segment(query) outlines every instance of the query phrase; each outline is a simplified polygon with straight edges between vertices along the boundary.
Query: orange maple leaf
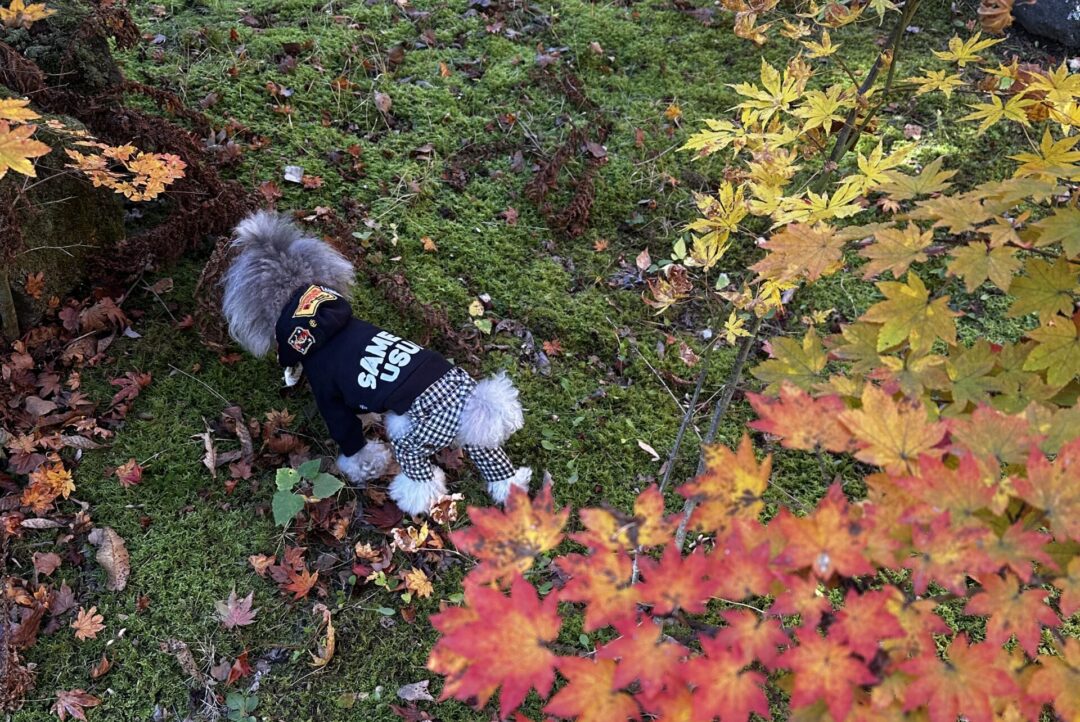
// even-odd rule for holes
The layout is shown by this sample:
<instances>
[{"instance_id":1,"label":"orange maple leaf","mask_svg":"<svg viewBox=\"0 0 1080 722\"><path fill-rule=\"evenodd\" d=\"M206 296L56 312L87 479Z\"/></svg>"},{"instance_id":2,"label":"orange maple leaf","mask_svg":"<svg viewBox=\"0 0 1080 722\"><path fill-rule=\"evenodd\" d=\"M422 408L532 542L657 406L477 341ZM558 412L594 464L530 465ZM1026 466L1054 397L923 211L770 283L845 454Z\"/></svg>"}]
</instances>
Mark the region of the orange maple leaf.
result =
<instances>
[{"instance_id":1,"label":"orange maple leaf","mask_svg":"<svg viewBox=\"0 0 1080 722\"><path fill-rule=\"evenodd\" d=\"M92 606L89 610L84 609L80 607L77 614L76 619L72 621L70 625L75 630L75 637L80 640L95 639L98 633L104 629L103 616L97 613L96 606Z\"/></svg>"},{"instance_id":2,"label":"orange maple leaf","mask_svg":"<svg viewBox=\"0 0 1080 722\"><path fill-rule=\"evenodd\" d=\"M721 613L726 625L718 630L714 636L715 643L722 645L733 653L738 661L745 665L757 660L766 667L772 669L780 655L780 648L788 646L791 640L781 627L778 618L767 617L745 610L733 610Z\"/></svg>"},{"instance_id":3,"label":"orange maple leaf","mask_svg":"<svg viewBox=\"0 0 1080 722\"><path fill-rule=\"evenodd\" d=\"M623 619L634 617L641 586L631 584L632 562L626 552L599 552L589 555L569 554L555 560L555 564L560 571L568 576L569 580L558 593L559 600L569 602L582 602L586 603L583 627L586 632L598 629Z\"/></svg>"},{"instance_id":4,"label":"orange maple leaf","mask_svg":"<svg viewBox=\"0 0 1080 722\"><path fill-rule=\"evenodd\" d=\"M1014 487L1021 498L1044 512L1048 520L1050 529L1058 540L1080 539L1080 437L1063 446L1054 462L1050 462L1040 451L1033 449L1028 460L1026 478L1013 479Z\"/></svg>"},{"instance_id":5,"label":"orange maple leaf","mask_svg":"<svg viewBox=\"0 0 1080 722\"><path fill-rule=\"evenodd\" d=\"M1010 573L1003 577L993 574L979 578L984 589L970 598L964 609L967 614L988 615L986 637L988 643L1002 645L1014 634L1022 648L1032 657L1037 656L1042 634L1042 625L1056 627L1060 625L1060 621L1052 609L1044 603L1049 593L1043 589L1021 590L1018 580Z\"/></svg>"},{"instance_id":6,"label":"orange maple leaf","mask_svg":"<svg viewBox=\"0 0 1080 722\"><path fill-rule=\"evenodd\" d=\"M904 711L925 707L931 722L953 722L962 715L971 722L992 722L994 718L992 703L993 698L1006 698L1018 693L1017 684L1007 670L1008 664L1001 646L987 642L968 645L966 636L962 634L955 638L949 648L947 661L941 661L933 649L900 665L900 669L913 677L904 693Z\"/></svg>"},{"instance_id":7,"label":"orange maple leaf","mask_svg":"<svg viewBox=\"0 0 1080 722\"><path fill-rule=\"evenodd\" d=\"M593 660L571 657L559 658L559 671L569 680L569 684L560 689L544 707L543 711L580 722L622 722L641 719L641 711L633 697L624 692L618 691L613 681L617 663L607 659Z\"/></svg>"},{"instance_id":8,"label":"orange maple leaf","mask_svg":"<svg viewBox=\"0 0 1080 722\"><path fill-rule=\"evenodd\" d=\"M641 585L641 602L652 605L653 614L662 616L673 613L677 608L691 614L703 612L712 594L713 584L710 579L708 562L700 546L684 557L680 552L678 546L673 542L667 546L660 560L643 557L639 558L639 567L644 581Z\"/></svg>"},{"instance_id":9,"label":"orange maple leaf","mask_svg":"<svg viewBox=\"0 0 1080 722\"><path fill-rule=\"evenodd\" d=\"M814 226L798 223L792 223L770 238L763 246L768 251L768 255L750 268L758 273L760 278L780 282L789 282L802 279L813 281L836 272L842 267L844 239L836 234L834 229L824 225Z\"/></svg>"},{"instance_id":10,"label":"orange maple leaf","mask_svg":"<svg viewBox=\"0 0 1080 722\"><path fill-rule=\"evenodd\" d=\"M1070 617L1080 609L1080 557L1074 557L1069 563L1066 576L1057 578L1053 584L1063 591L1058 604L1064 617Z\"/></svg>"},{"instance_id":11,"label":"orange maple leaf","mask_svg":"<svg viewBox=\"0 0 1080 722\"><path fill-rule=\"evenodd\" d=\"M709 720L719 716L724 721L739 722L747 720L753 712L765 718L770 718L768 703L763 690L765 676L758 671L744 670L746 664L741 655L731 651L723 641L702 636L700 641L704 654L691 659L685 667L684 677L695 687L693 691L693 705L694 719Z\"/></svg>"},{"instance_id":12,"label":"orange maple leaf","mask_svg":"<svg viewBox=\"0 0 1080 722\"><path fill-rule=\"evenodd\" d=\"M868 662L873 659L883 640L905 637L906 633L898 620L889 610L889 605L903 598L893 586L880 590L871 590L861 594L850 589L845 598L843 607L837 612L835 622L829 627L828 636L850 647L853 652Z\"/></svg>"},{"instance_id":13,"label":"orange maple leaf","mask_svg":"<svg viewBox=\"0 0 1080 722\"><path fill-rule=\"evenodd\" d=\"M1039 659L1039 667L1033 674L1027 689L1028 695L1034 699L1053 706L1062 718L1068 720L1080 719L1080 641L1071 637L1064 640L1064 648L1059 656L1041 655Z\"/></svg>"},{"instance_id":14,"label":"orange maple leaf","mask_svg":"<svg viewBox=\"0 0 1080 722\"><path fill-rule=\"evenodd\" d=\"M776 576L770 564L772 555L770 542L763 541L752 548L747 547L747 534L737 528L725 537L717 539L714 549L708 554L709 572L713 582L713 593L729 601L735 601L768 594Z\"/></svg>"},{"instance_id":15,"label":"orange maple leaf","mask_svg":"<svg viewBox=\"0 0 1080 722\"><path fill-rule=\"evenodd\" d=\"M469 507L468 514L473 526L451 533L451 540L464 552L478 558L482 562L472 573L478 581L485 582L498 579L507 580L517 573L523 573L532 567L536 556L555 548L562 539L562 530L569 516L569 509L555 511L550 484L546 484L532 500L527 493L517 487L512 488L504 509Z\"/></svg>"},{"instance_id":16,"label":"orange maple leaf","mask_svg":"<svg viewBox=\"0 0 1080 722\"><path fill-rule=\"evenodd\" d=\"M850 432L839 421L839 416L847 407L839 396L825 396L817 399L788 381L782 381L777 399L748 392L747 398L760 419L749 424L751 428L780 437L782 446L786 448L809 451L823 450L838 453L854 452L855 445Z\"/></svg>"},{"instance_id":17,"label":"orange maple leaf","mask_svg":"<svg viewBox=\"0 0 1080 722\"><path fill-rule=\"evenodd\" d=\"M793 685L790 703L793 710L813 705L819 701L824 701L833 719L840 720L845 719L852 706L854 690L857 686L873 683L876 679L864 663L854 656L850 647L834 639L823 638L814 630L806 628L799 645L786 651L781 655L780 663L790 668L793 673Z\"/></svg>"},{"instance_id":18,"label":"orange maple leaf","mask_svg":"<svg viewBox=\"0 0 1080 722\"><path fill-rule=\"evenodd\" d=\"M767 456L762 463L758 464L749 436L744 434L737 454L723 445L706 446L704 450L706 469L704 473L679 487L678 491L682 496L698 501L691 520L691 526L719 533L729 528L735 519L745 519L756 520L763 507L761 496L766 488L771 471L771 456Z\"/></svg>"},{"instance_id":19,"label":"orange maple leaf","mask_svg":"<svg viewBox=\"0 0 1080 722\"><path fill-rule=\"evenodd\" d=\"M660 625L654 622L650 616L643 621L628 618L615 624L615 628L620 636L597 649L596 658L606 660L615 659L619 661L613 677L613 688L626 687L637 680L646 693L655 694L680 675L681 660L689 655L689 650L681 644L666 638Z\"/></svg>"},{"instance_id":20,"label":"orange maple leaf","mask_svg":"<svg viewBox=\"0 0 1080 722\"><path fill-rule=\"evenodd\" d=\"M511 581L509 596L468 578L464 586L465 605L476 612L476 619L466 619L460 614L451 615L451 625L442 624L444 612L432 618L432 624L444 634L436 646L457 655L456 663L460 670L453 676L452 694L444 688L443 697L451 695L463 701L475 696L481 706L487 702L496 687L501 686L500 712L504 718L518 708L531 688L546 698L554 679L554 669L557 658L547 646L557 638L562 621L557 612L557 597L552 594L541 601L535 589L518 574Z\"/></svg>"},{"instance_id":21,"label":"orange maple leaf","mask_svg":"<svg viewBox=\"0 0 1080 722\"><path fill-rule=\"evenodd\" d=\"M862 389L862 409L845 411L840 414L840 420L851 432L862 448L854 454L857 459L895 473L912 472L920 455L940 456L944 450L935 448L945 435L944 424L929 421L925 408L919 403L906 400L896 401L889 395L868 382Z\"/></svg>"},{"instance_id":22,"label":"orange maple leaf","mask_svg":"<svg viewBox=\"0 0 1080 722\"><path fill-rule=\"evenodd\" d=\"M639 494L635 501L633 517L614 510L598 508L588 508L579 510L579 518L588 531L572 535L574 540L592 549L602 549L611 551L635 549L639 546L658 546L670 540L678 524L678 516L665 517L664 498L656 485L652 485Z\"/></svg>"},{"instance_id":23,"label":"orange maple leaf","mask_svg":"<svg viewBox=\"0 0 1080 722\"><path fill-rule=\"evenodd\" d=\"M874 569L864 554L865 540L869 526L868 520L848 503L839 484L833 484L814 512L804 517L795 517L784 507L769 527L776 526L780 538L785 541L784 549L775 562L794 572L807 567L821 580L828 580L834 573L848 577L874 573Z\"/></svg>"},{"instance_id":24,"label":"orange maple leaf","mask_svg":"<svg viewBox=\"0 0 1080 722\"><path fill-rule=\"evenodd\" d=\"M294 600L298 600L307 596L317 581L319 575L318 571L311 573L305 568L300 570L289 569L287 576L287 583L280 586L283 592L291 592L294 596Z\"/></svg>"}]
</instances>

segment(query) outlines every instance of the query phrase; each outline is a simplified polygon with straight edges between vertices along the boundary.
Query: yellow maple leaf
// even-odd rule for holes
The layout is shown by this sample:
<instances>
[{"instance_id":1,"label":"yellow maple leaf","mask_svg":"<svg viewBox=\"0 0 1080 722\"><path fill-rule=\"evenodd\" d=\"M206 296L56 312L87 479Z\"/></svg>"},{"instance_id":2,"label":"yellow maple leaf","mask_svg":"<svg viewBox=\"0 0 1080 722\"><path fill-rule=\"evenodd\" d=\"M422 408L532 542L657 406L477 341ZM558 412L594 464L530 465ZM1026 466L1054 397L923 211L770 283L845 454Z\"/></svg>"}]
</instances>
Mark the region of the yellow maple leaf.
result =
<instances>
[{"instance_id":1,"label":"yellow maple leaf","mask_svg":"<svg viewBox=\"0 0 1080 722\"><path fill-rule=\"evenodd\" d=\"M939 156L926 165L918 175L911 176L896 170L887 170L883 173L885 180L877 187L878 191L888 194L890 198L896 201L910 200L919 196L942 192L952 185L948 180L956 174L957 170L940 170L945 157Z\"/></svg>"},{"instance_id":2,"label":"yellow maple leaf","mask_svg":"<svg viewBox=\"0 0 1080 722\"><path fill-rule=\"evenodd\" d=\"M880 140L878 144L868 157L859 152L857 163L862 177L853 182L863 191L874 188L889 180L886 172L900 165L914 149L913 145L907 146L891 153L887 156L884 155L882 142Z\"/></svg>"},{"instance_id":3,"label":"yellow maple leaf","mask_svg":"<svg viewBox=\"0 0 1080 722\"><path fill-rule=\"evenodd\" d=\"M801 43L808 51L808 57L813 58L822 58L827 57L835 53L842 46L839 44L833 44L828 30L823 30L820 43L812 41L804 41Z\"/></svg>"},{"instance_id":4,"label":"yellow maple leaf","mask_svg":"<svg viewBox=\"0 0 1080 722\"><path fill-rule=\"evenodd\" d=\"M883 229L874 234L875 242L859 251L859 255L871 261L863 267L863 279L869 279L887 270L891 271L895 278L899 278L913 262L927 261L927 257L922 251L932 243L933 231L922 232L920 228L912 222L904 229L895 228Z\"/></svg>"},{"instance_id":5,"label":"yellow maple leaf","mask_svg":"<svg viewBox=\"0 0 1080 722\"><path fill-rule=\"evenodd\" d=\"M745 328L745 319L738 316L733 309L725 323L723 331L721 335L729 345L733 345L738 338L743 337L747 337L751 334Z\"/></svg>"},{"instance_id":6,"label":"yellow maple leaf","mask_svg":"<svg viewBox=\"0 0 1080 722\"><path fill-rule=\"evenodd\" d=\"M916 95L921 95L938 90L944 93L946 98L950 98L952 93L955 88L963 85L963 81L959 74L946 75L947 70L929 71L923 68L924 76L907 78L905 82L913 83L917 85Z\"/></svg>"},{"instance_id":7,"label":"yellow maple leaf","mask_svg":"<svg viewBox=\"0 0 1080 722\"><path fill-rule=\"evenodd\" d=\"M1043 325L1029 332L1028 336L1038 343L1024 362L1024 370L1046 370L1048 383L1061 388L1074 380L1080 372L1080 315L1069 318L1059 315L1050 319Z\"/></svg>"},{"instance_id":8,"label":"yellow maple leaf","mask_svg":"<svg viewBox=\"0 0 1080 722\"><path fill-rule=\"evenodd\" d=\"M761 278L784 282L802 279L813 281L837 271L842 265L843 241L837 241L831 227L821 224L815 226L795 223L785 227L778 233L772 236L763 246L768 253L766 257L751 267Z\"/></svg>"},{"instance_id":9,"label":"yellow maple leaf","mask_svg":"<svg viewBox=\"0 0 1080 722\"><path fill-rule=\"evenodd\" d=\"M1080 151L1072 149L1080 139L1080 135L1067 136L1055 141L1049 129L1045 128L1038 151L1022 153L1008 157L1021 163L1014 173L1014 177L1030 176L1049 176L1055 178L1071 177L1079 171L1074 164L1080 160Z\"/></svg>"},{"instance_id":10,"label":"yellow maple leaf","mask_svg":"<svg viewBox=\"0 0 1080 722\"><path fill-rule=\"evenodd\" d=\"M705 472L677 489L682 496L698 501L690 523L693 527L718 532L726 530L735 519L756 520L764 505L761 497L767 486L771 470L771 455L758 464L750 438L744 434L737 453L722 445L704 446Z\"/></svg>"},{"instance_id":11,"label":"yellow maple leaf","mask_svg":"<svg viewBox=\"0 0 1080 722\"><path fill-rule=\"evenodd\" d=\"M27 107L30 103L29 99L7 98L0 98L0 120L8 120L18 122L23 122L39 118L38 114Z\"/></svg>"},{"instance_id":12,"label":"yellow maple leaf","mask_svg":"<svg viewBox=\"0 0 1080 722\"><path fill-rule=\"evenodd\" d=\"M939 338L951 344L956 343L956 327L953 319L959 315L948 308L948 295L931 300L928 289L916 273L909 270L906 283L882 281L876 284L887 299L872 305L859 320L883 324L877 339L877 351L883 351L908 340L914 350L928 350L935 340Z\"/></svg>"},{"instance_id":13,"label":"yellow maple leaf","mask_svg":"<svg viewBox=\"0 0 1080 722\"><path fill-rule=\"evenodd\" d=\"M965 41L955 36L948 41L948 51L933 51L935 56L942 60L949 62L955 62L962 68L971 63L983 60L977 53L999 43L1002 39L989 38L980 40L981 36L979 31L973 36Z\"/></svg>"},{"instance_id":14,"label":"yellow maple leaf","mask_svg":"<svg viewBox=\"0 0 1080 722\"><path fill-rule=\"evenodd\" d=\"M1034 93L1044 93L1046 102L1059 106L1063 106L1070 102L1080 98L1080 76L1071 72L1064 61L1055 69L1032 73L1027 92Z\"/></svg>"},{"instance_id":15,"label":"yellow maple leaf","mask_svg":"<svg viewBox=\"0 0 1080 722\"><path fill-rule=\"evenodd\" d=\"M413 568L406 573L404 580L407 589L421 598L426 598L431 596L433 592L433 586L424 572L418 568Z\"/></svg>"},{"instance_id":16,"label":"yellow maple leaf","mask_svg":"<svg viewBox=\"0 0 1080 722\"><path fill-rule=\"evenodd\" d=\"M55 10L47 9L45 3L33 3L27 6L23 0L12 0L7 8L0 7L0 23L9 28L16 28L29 29L33 23L47 18L55 14Z\"/></svg>"},{"instance_id":17,"label":"yellow maple leaf","mask_svg":"<svg viewBox=\"0 0 1080 722\"><path fill-rule=\"evenodd\" d=\"M804 132L820 127L828 130L832 123L839 123L843 121L845 116L844 110L852 105L851 101L842 97L844 90L843 86L835 85L828 88L826 92L815 90L807 91L804 103L794 111L794 115L805 120L803 127Z\"/></svg>"},{"instance_id":18,"label":"yellow maple leaf","mask_svg":"<svg viewBox=\"0 0 1080 722\"><path fill-rule=\"evenodd\" d=\"M955 249L950 254L952 259L947 266L950 275L961 277L964 281L966 290L971 293L988 279L1003 291L1007 291L1015 274L1021 267L1021 261L1015 258L1016 250L1008 247L993 247L985 243L973 242Z\"/></svg>"},{"instance_id":19,"label":"yellow maple leaf","mask_svg":"<svg viewBox=\"0 0 1080 722\"><path fill-rule=\"evenodd\" d=\"M757 123L766 124L776 113L789 111L792 103L799 99L803 91L803 83L798 82L797 78L786 69L782 73L762 58L760 74L761 88L751 83L742 83L731 85L738 94L748 99L737 105L742 111L742 121L746 124Z\"/></svg>"},{"instance_id":20,"label":"yellow maple leaf","mask_svg":"<svg viewBox=\"0 0 1080 722\"><path fill-rule=\"evenodd\" d=\"M862 408L844 411L840 415L840 421L853 435L862 448L854 453L857 459L881 467L890 473L914 473L920 455L941 456L944 450L935 448L945 434L945 427L940 423L930 421L925 408L920 404L903 399L899 402L877 387L869 383L864 386L861 398Z\"/></svg>"},{"instance_id":21,"label":"yellow maple leaf","mask_svg":"<svg viewBox=\"0 0 1080 722\"><path fill-rule=\"evenodd\" d=\"M45 155L53 150L47 145L31 138L37 127L33 125L24 125L11 127L6 120L0 120L0 179L4 176L9 169L30 177L36 177L36 173L31 159Z\"/></svg>"},{"instance_id":22,"label":"yellow maple leaf","mask_svg":"<svg viewBox=\"0 0 1080 722\"><path fill-rule=\"evenodd\" d=\"M990 103L982 103L970 106L973 111L959 120L982 120L976 134L981 135L993 125L1003 119L1011 120L1027 127L1031 127L1025 110L1037 102L1026 98L1021 95L1015 95L1009 98L1007 102L1003 102L998 95L990 95Z\"/></svg>"}]
</instances>

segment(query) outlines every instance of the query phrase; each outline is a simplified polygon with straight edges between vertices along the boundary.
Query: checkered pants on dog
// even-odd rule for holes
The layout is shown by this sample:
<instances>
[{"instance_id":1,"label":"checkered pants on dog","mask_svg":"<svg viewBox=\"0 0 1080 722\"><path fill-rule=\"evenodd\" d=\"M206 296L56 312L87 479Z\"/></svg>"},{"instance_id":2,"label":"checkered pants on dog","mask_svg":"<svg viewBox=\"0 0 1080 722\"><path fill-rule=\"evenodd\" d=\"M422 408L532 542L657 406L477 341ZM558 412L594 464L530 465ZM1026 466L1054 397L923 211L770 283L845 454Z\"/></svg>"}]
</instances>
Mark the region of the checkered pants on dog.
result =
<instances>
[{"instance_id":1,"label":"checkered pants on dog","mask_svg":"<svg viewBox=\"0 0 1080 722\"><path fill-rule=\"evenodd\" d=\"M421 394L409 408L408 417L412 425L406 435L390 440L402 471L413 481L435 483L436 469L430 458L439 451L452 445L459 432L462 410L467 399L476 387L476 382L461 368L453 368ZM482 479L489 484L503 482L515 475L515 469L508 456L501 447L490 448L466 445L463 449L477 469Z\"/></svg>"}]
</instances>

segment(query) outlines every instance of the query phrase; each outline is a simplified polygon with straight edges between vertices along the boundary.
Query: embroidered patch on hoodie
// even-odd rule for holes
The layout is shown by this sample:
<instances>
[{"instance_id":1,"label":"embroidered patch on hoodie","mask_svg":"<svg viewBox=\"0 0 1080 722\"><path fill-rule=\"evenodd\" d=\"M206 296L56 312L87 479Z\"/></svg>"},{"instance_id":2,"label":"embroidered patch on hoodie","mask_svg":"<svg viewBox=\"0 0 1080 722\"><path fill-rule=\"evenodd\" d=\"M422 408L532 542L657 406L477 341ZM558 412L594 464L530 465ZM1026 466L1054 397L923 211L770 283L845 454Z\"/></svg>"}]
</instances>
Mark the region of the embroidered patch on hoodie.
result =
<instances>
[{"instance_id":1,"label":"embroidered patch on hoodie","mask_svg":"<svg viewBox=\"0 0 1080 722\"><path fill-rule=\"evenodd\" d=\"M312 285L307 288L301 296L297 304L297 308L292 315L293 318L310 317L314 317L320 304L326 301L333 300L339 297L336 293L322 286Z\"/></svg>"},{"instance_id":2,"label":"embroidered patch on hoodie","mask_svg":"<svg viewBox=\"0 0 1080 722\"><path fill-rule=\"evenodd\" d=\"M299 353L303 355L306 355L311 346L315 343L315 338L313 334L305 328L299 327L295 327L288 340L289 345Z\"/></svg>"}]
</instances>

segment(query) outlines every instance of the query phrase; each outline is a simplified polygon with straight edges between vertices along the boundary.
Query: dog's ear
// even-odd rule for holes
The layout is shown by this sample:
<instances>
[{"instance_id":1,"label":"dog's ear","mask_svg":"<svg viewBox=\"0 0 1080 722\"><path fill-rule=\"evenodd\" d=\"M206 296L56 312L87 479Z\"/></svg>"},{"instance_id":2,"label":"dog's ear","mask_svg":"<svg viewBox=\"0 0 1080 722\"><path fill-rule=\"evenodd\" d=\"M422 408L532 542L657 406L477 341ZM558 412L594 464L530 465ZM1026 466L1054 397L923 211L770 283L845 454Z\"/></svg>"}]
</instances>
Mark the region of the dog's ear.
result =
<instances>
[{"instance_id":1,"label":"dog's ear","mask_svg":"<svg viewBox=\"0 0 1080 722\"><path fill-rule=\"evenodd\" d=\"M345 292L355 281L355 270L348 260L324 241L306 235L287 217L273 212L261 211L244 218L236 227L234 244L242 250L224 276L223 312L229 325L230 334L244 349L257 356L265 355L275 347L274 327L283 307L294 291L302 286L317 284Z\"/></svg>"}]
</instances>

